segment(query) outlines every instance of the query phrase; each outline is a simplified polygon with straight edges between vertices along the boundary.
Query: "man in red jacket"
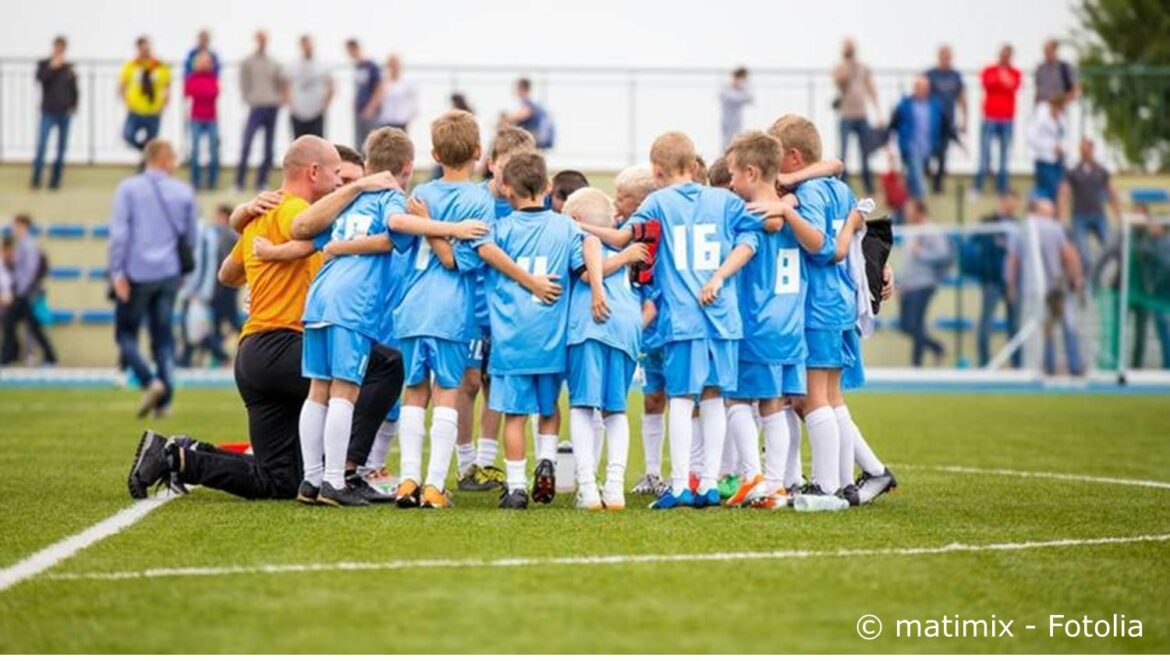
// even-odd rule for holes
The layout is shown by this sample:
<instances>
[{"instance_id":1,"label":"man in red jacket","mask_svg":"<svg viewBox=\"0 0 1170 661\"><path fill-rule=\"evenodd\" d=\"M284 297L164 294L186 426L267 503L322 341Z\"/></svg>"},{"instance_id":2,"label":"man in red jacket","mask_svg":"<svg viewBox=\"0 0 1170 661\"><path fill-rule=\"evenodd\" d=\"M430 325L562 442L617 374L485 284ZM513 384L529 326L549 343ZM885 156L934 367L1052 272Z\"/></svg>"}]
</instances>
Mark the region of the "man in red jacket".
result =
<instances>
[{"instance_id":1,"label":"man in red jacket","mask_svg":"<svg viewBox=\"0 0 1170 661\"><path fill-rule=\"evenodd\" d=\"M974 181L974 191L982 192L984 181L990 171L991 142L993 137L999 141L999 158L996 185L997 192L1002 196L1008 189L1007 161L1012 139L1016 97L1021 84L1021 72L1012 66L1013 48L1005 44L1000 50L997 62L986 67L980 75L984 92L983 121L981 131L979 168Z\"/></svg>"}]
</instances>

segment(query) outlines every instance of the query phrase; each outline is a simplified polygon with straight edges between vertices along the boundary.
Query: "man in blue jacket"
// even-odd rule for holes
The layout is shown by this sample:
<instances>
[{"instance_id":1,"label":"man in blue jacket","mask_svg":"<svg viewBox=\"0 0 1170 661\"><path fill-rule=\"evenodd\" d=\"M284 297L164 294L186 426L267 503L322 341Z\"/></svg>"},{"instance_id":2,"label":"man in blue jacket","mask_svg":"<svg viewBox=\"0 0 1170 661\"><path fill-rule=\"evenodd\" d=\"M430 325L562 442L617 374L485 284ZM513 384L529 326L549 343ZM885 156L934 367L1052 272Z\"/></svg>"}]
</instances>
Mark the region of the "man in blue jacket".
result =
<instances>
[{"instance_id":1,"label":"man in blue jacket","mask_svg":"<svg viewBox=\"0 0 1170 661\"><path fill-rule=\"evenodd\" d=\"M914 199L924 198L924 175L927 162L939 147L942 139L943 111L940 101L930 95L930 84L928 78L920 75L913 80L912 94L903 97L896 108L889 124L889 131L898 135L898 145L906 172L908 191Z\"/></svg>"}]
</instances>

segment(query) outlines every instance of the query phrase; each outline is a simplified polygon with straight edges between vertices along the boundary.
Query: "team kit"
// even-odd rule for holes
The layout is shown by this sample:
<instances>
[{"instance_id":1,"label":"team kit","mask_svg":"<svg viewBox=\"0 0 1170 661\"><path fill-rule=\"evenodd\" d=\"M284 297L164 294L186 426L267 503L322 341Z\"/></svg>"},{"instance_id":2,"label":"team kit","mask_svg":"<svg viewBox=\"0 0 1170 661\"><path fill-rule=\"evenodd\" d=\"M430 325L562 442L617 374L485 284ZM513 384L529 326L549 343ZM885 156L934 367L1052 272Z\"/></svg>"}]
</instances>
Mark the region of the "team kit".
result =
<instances>
[{"instance_id":1,"label":"team kit","mask_svg":"<svg viewBox=\"0 0 1170 661\"><path fill-rule=\"evenodd\" d=\"M403 508L449 508L456 498L445 488L454 459L459 490L500 492L499 507L514 510L551 502L567 480L574 484L578 509L616 512L626 508L626 470L630 449L629 394L640 371L643 394L641 429L646 470L631 491L654 496L651 509L734 507L820 511L867 505L896 486L895 478L870 447L849 412L844 393L865 384L861 347L884 288L861 247L873 201L858 200L839 177L840 161L821 161L821 138L810 120L785 114L766 131L743 132L707 171L692 142L684 133L665 132L650 147L650 166L629 167L616 177L614 198L586 185L560 198L531 135L517 126L498 129L486 160L491 179L472 180L481 153L479 125L471 113L450 110L431 123L432 153L443 174L408 193L415 148L404 131L378 128L366 138L362 190L339 189L314 202L286 199L250 223L285 214L290 240L276 243L245 229L235 250L263 263L302 263L312 281L303 299L301 373L310 383L296 425L301 464L295 498L302 503L346 507L384 503ZM401 353L404 389L378 429L364 461L353 461L354 407L379 346ZM560 450L561 398L567 388L570 455ZM811 473L802 475L801 422L809 435ZM483 393L478 439L473 439L474 402ZM396 477L386 462L395 441L401 456ZM527 456L530 424L537 459L531 475ZM572 473L558 475L557 458L572 465ZM503 469L496 466L502 430Z\"/></svg>"}]
</instances>

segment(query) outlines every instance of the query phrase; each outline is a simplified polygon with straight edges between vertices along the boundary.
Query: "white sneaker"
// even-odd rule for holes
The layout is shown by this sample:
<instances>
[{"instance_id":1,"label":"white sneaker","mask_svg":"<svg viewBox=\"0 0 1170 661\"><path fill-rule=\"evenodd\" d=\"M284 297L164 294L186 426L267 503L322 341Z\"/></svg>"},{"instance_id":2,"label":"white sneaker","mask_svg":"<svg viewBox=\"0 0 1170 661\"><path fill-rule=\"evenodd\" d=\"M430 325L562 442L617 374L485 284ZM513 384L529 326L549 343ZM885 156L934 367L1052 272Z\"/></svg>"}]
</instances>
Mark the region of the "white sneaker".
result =
<instances>
[{"instance_id":1,"label":"white sneaker","mask_svg":"<svg viewBox=\"0 0 1170 661\"><path fill-rule=\"evenodd\" d=\"M596 484L579 484L576 495L576 508L589 511L600 511L603 507L601 496Z\"/></svg>"},{"instance_id":2,"label":"white sneaker","mask_svg":"<svg viewBox=\"0 0 1170 661\"><path fill-rule=\"evenodd\" d=\"M624 492L622 483L606 483L602 497L605 509L611 511L620 511L624 510L625 506Z\"/></svg>"}]
</instances>

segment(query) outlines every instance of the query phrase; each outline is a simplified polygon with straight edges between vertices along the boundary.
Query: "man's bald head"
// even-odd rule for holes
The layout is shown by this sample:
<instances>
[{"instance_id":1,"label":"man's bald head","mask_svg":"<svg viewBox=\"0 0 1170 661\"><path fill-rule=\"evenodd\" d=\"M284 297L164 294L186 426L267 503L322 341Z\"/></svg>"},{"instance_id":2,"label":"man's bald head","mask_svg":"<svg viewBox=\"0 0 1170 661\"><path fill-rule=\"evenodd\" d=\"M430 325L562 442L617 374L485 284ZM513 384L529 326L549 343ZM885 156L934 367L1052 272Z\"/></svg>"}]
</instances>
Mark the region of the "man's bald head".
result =
<instances>
[{"instance_id":1,"label":"man's bald head","mask_svg":"<svg viewBox=\"0 0 1170 661\"><path fill-rule=\"evenodd\" d=\"M292 192L306 196L311 202L327 194L340 185L339 172L341 161L338 151L331 143L317 136L306 135L295 140L287 150L282 163L284 180L284 188L293 188Z\"/></svg>"}]
</instances>

